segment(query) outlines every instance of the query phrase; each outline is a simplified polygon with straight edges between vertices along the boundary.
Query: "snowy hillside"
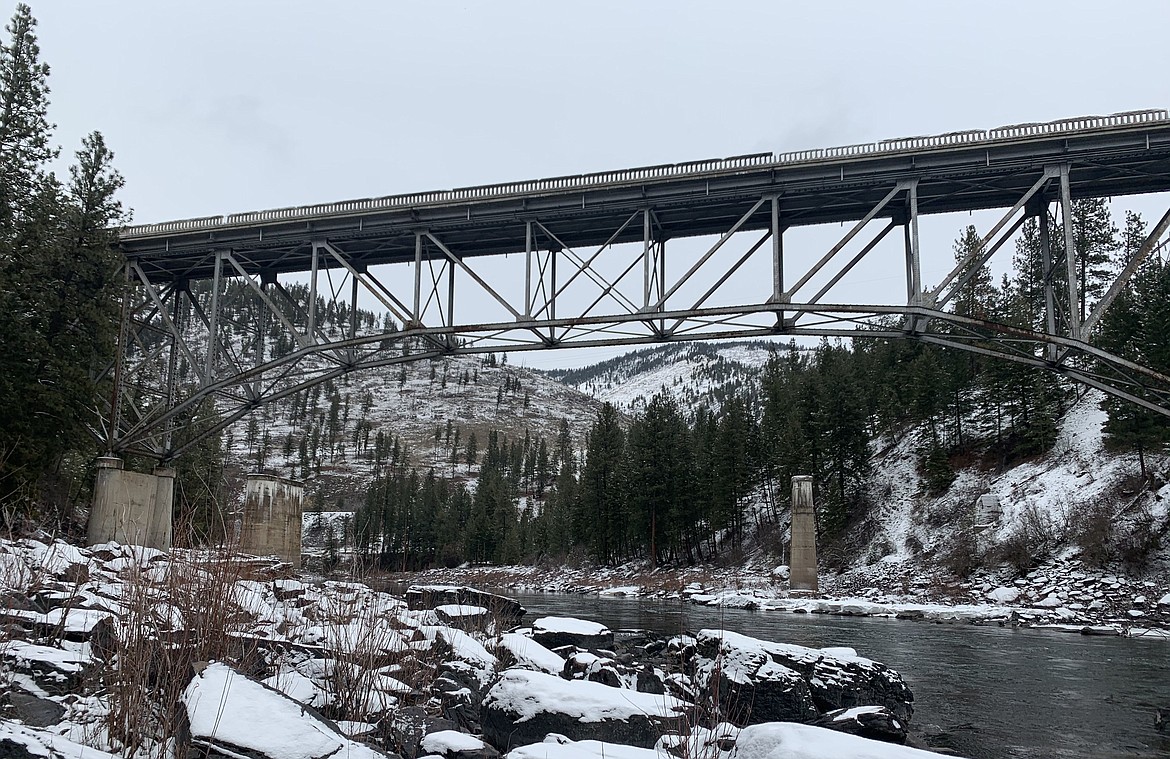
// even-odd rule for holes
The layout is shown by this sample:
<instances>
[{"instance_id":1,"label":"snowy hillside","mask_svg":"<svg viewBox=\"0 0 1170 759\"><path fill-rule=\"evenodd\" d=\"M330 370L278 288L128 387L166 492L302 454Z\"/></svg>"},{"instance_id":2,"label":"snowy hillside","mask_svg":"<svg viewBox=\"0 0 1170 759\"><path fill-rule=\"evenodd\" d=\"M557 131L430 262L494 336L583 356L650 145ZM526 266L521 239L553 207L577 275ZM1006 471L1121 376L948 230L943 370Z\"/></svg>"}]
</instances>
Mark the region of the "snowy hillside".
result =
<instances>
[{"instance_id":1,"label":"snowy hillside","mask_svg":"<svg viewBox=\"0 0 1170 759\"><path fill-rule=\"evenodd\" d=\"M551 444L565 421L575 445L579 446L599 407L599 402L538 372L484 358L463 356L413 362L355 374L311 392L299 413L293 401L273 404L257 414L254 428L248 420L234 425L228 437L229 459L246 469L271 469L295 478L319 476L334 483L325 489L332 495L355 491L372 477L378 432L385 436L387 450L397 442L408 465L457 475L467 474L464 459L468 439L474 434L481 452L493 430L513 439L545 437ZM336 417L338 432L331 443L321 441L319 451L320 466L314 460L304 472L300 440L312 437L314 428L327 437L332 417ZM457 463L452 465L452 452L457 450Z\"/></svg>"},{"instance_id":2,"label":"snowy hillside","mask_svg":"<svg viewBox=\"0 0 1170 759\"><path fill-rule=\"evenodd\" d=\"M917 466L916 451L924 444L924 430L906 436L875 457L869 494L873 509L869 518L876 529L868 547L867 560L891 564L912 562L928 555L940 560L953 550L958 526L975 523L975 502L982 494L997 496L1003 513L979 533L978 544L971 547L976 553L997 556L1016 543L1034 552L1057 554L1065 550L1083 551L1094 535L1088 534L1094 514L1105 522L1101 527L1117 535L1143 527L1141 523L1166 524L1170 502L1170 485L1163 484L1156 492L1144 491L1133 482L1138 466L1135 455L1106 452L1101 429L1107 416L1100 408L1101 394L1093 390L1074 404L1060 422L1057 441L1049 453L999 472L975 461L956 469L957 477L948 490L937 498L929 497Z\"/></svg>"},{"instance_id":3,"label":"snowy hillside","mask_svg":"<svg viewBox=\"0 0 1170 759\"><path fill-rule=\"evenodd\" d=\"M657 394L666 393L674 397L684 409L692 412L702 406L717 409L729 394L735 392L754 393L756 381L771 355L785 347L782 343L760 340L719 343L674 343L636 351L580 369L548 372L554 377L601 401L608 402L627 412L638 410Z\"/></svg>"}]
</instances>

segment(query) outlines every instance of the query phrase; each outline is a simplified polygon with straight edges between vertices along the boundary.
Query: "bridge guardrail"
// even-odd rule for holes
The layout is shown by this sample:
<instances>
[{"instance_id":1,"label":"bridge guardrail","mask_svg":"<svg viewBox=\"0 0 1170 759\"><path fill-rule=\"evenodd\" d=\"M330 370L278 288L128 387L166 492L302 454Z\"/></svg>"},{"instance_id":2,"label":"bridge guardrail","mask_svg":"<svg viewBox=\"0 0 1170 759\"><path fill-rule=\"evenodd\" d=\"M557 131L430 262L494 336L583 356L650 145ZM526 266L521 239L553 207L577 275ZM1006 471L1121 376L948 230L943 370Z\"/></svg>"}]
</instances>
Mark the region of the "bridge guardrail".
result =
<instances>
[{"instance_id":1,"label":"bridge guardrail","mask_svg":"<svg viewBox=\"0 0 1170 759\"><path fill-rule=\"evenodd\" d=\"M595 173L382 197L241 213L224 216L212 216L125 227L119 234L123 239L263 222L334 215L341 213L428 205L463 200L476 200L528 193L624 184L641 180L693 175L770 166L783 166L841 158L885 154L958 145L987 143L1045 135L1096 130L1168 121L1170 116L1166 110L1141 110L1102 116L1078 117L1049 122L1008 125L988 130L970 130L937 135L900 138L869 143L778 153L763 153Z\"/></svg>"}]
</instances>

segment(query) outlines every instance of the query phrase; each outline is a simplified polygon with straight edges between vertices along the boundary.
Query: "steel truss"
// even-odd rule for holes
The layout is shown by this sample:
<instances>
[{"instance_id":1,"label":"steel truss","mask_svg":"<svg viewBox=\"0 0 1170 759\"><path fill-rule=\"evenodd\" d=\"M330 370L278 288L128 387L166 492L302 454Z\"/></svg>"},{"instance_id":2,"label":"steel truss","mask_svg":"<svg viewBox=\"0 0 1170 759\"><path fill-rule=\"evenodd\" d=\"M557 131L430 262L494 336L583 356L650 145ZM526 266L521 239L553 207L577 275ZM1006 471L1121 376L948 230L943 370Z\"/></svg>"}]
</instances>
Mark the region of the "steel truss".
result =
<instances>
[{"instance_id":1,"label":"steel truss","mask_svg":"<svg viewBox=\"0 0 1170 759\"><path fill-rule=\"evenodd\" d=\"M414 229L414 262L370 268L342 242L323 237L308 243L308 272L283 276L251 259L247 250L212 250L201 266L213 273L209 279L155 281L136 259L128 259L119 357L109 369L116 392L95 430L114 454L137 453L168 461L262 406L356 371L451 355L768 336L911 339L1036 366L1170 417L1170 377L1099 349L1090 341L1101 317L1145 259L1166 247L1157 244L1170 227L1170 210L1155 224L1144 244L1083 322L1079 319L1076 262L1071 254L1056 256L1051 235L1063 234L1063 252L1074 250L1068 163L1033 168L1029 186L981 238L981 245L931 289L922 285L917 178L891 181L882 198L805 271L785 271L784 229L800 220L786 217L783 193L762 193L682 274L667 276L667 235L653 206L635 209L600 246L577 250L558 235L557 222L534 214L518 225L517 256L472 257L455 252L439 231ZM947 310L978 267L989 262L1029 217L1038 219L1045 275L1045 328L1033 331L957 314ZM903 239L905 294L889 305L824 302L832 288L899 226ZM750 259L769 256L772 276L751 292L727 284ZM214 416L198 433L176 442L175 427L213 398ZM229 282L237 299L246 291L258 313L248 323L228 323ZM358 324L358 304L376 302L396 324L390 331ZM320 304L346 304L348 321L340 331L324 331ZM633 254L615 244L640 228L642 240ZM308 299L296 299L288 288L292 279L308 285ZM1065 265L1067 292L1056 292L1054 271ZM489 322L470 318L469 300L477 312L496 314ZM1059 230L1052 231L1049 218L1059 218Z\"/></svg>"}]
</instances>

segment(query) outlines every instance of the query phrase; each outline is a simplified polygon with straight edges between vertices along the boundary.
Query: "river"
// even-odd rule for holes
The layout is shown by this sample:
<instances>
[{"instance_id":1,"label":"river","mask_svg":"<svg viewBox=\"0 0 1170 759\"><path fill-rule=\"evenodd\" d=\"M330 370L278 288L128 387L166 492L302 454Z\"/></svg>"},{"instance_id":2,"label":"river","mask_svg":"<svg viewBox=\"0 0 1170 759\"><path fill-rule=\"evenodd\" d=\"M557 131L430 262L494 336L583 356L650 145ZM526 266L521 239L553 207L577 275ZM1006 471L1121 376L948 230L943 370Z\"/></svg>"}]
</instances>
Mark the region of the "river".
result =
<instances>
[{"instance_id":1,"label":"river","mask_svg":"<svg viewBox=\"0 0 1170 759\"><path fill-rule=\"evenodd\" d=\"M614 629L638 628L671 634L708 628L722 628L764 639L813 647L848 646L899 671L915 693L914 733L936 747L945 747L972 759L1160 757L1170 757L1170 736L1154 729L1155 706L1170 713L1170 644L1111 637L1091 637L1047 631L956 624L946 625L883 619L719 609L668 601L554 594L508 593L526 606L529 620L545 615L572 616L598 621Z\"/></svg>"}]
</instances>

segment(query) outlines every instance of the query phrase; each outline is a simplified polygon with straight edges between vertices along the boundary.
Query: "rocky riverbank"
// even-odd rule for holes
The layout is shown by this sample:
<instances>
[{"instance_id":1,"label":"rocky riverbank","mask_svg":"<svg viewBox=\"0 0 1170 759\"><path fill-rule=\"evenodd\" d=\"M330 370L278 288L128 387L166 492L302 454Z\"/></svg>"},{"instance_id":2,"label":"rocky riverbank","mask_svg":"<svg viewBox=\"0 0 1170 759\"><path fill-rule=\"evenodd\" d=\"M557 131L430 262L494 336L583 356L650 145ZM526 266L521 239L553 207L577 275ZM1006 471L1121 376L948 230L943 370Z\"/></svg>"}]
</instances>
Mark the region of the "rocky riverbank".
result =
<instances>
[{"instance_id":1,"label":"rocky riverbank","mask_svg":"<svg viewBox=\"0 0 1170 759\"><path fill-rule=\"evenodd\" d=\"M83 549L60 542L0 542L0 672L5 688L0 710L0 755L17 757L208 756L224 759L315 759L333 755L449 759L571 759L664 756L752 759L767 756L824 756L827 746L838 757L912 757L913 693L898 673L849 649L810 649L714 630L666 638L639 631L615 631L585 620L547 616L517 627L524 613L514 601L462 587L418 587L399 597L356 582L307 582L276 562L213 553L156 551L112 544Z\"/></svg>"},{"instance_id":2,"label":"rocky riverbank","mask_svg":"<svg viewBox=\"0 0 1170 759\"><path fill-rule=\"evenodd\" d=\"M947 623L999 624L1101 635L1123 635L1170 642L1170 576L1160 571L1136 578L1117 568L1088 567L1069 551L1023 573L1008 567L978 570L965 580L905 562L883 562L842 573L822 573L819 594L790 592L787 568L753 561L734 568L693 567L656 569L637 562L617 567L464 567L398 575L399 582L456 583L529 592L575 593L667 599L710 606L782 612L889 617Z\"/></svg>"}]
</instances>

